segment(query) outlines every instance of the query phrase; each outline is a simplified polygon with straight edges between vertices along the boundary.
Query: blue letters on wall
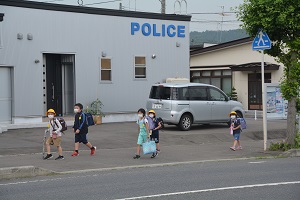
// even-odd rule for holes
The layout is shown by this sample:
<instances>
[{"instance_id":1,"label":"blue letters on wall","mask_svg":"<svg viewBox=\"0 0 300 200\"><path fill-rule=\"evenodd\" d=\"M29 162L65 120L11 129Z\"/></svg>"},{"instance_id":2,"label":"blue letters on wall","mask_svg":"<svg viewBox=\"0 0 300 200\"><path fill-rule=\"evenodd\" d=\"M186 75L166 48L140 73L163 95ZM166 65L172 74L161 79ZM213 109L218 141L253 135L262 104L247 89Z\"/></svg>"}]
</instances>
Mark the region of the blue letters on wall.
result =
<instances>
[{"instance_id":1,"label":"blue letters on wall","mask_svg":"<svg viewBox=\"0 0 300 200\"><path fill-rule=\"evenodd\" d=\"M136 22L131 22L131 35L135 35L136 32L140 32L145 36L149 36L151 35L157 37L166 37L164 36L172 37L176 37L185 38L185 26L181 25L176 26L172 24L169 25L163 24L161 26L156 24L143 23L142 25Z\"/></svg>"}]
</instances>

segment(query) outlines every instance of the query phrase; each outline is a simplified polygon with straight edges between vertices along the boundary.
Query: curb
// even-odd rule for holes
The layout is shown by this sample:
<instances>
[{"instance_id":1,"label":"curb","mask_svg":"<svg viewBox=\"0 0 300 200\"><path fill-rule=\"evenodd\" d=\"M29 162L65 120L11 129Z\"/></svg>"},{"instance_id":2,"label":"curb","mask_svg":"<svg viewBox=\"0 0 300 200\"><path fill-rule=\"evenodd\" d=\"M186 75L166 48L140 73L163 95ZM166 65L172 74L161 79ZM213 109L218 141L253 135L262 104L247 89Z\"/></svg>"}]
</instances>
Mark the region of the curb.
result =
<instances>
[{"instance_id":1,"label":"curb","mask_svg":"<svg viewBox=\"0 0 300 200\"><path fill-rule=\"evenodd\" d=\"M19 166L21 167L16 167L0 168L0 180L3 179L22 178L28 177L43 176L59 174L53 171L37 167L33 166Z\"/></svg>"},{"instance_id":2,"label":"curb","mask_svg":"<svg viewBox=\"0 0 300 200\"><path fill-rule=\"evenodd\" d=\"M129 169L148 168L158 167L173 166L193 164L198 164L210 162L215 162L234 161L262 159L282 158L293 157L300 157L300 149L292 149L277 156L267 156L262 158L254 157L232 158L224 159L208 160L190 161L182 162L178 162L166 163L147 165L137 165L117 167L105 168L89 169L58 172L53 171L33 166L7 167L9 168L0 168L0 180L3 179L22 178L40 176L59 175L76 174L81 173L98 172Z\"/></svg>"},{"instance_id":3,"label":"curb","mask_svg":"<svg viewBox=\"0 0 300 200\"><path fill-rule=\"evenodd\" d=\"M292 157L300 157L300 149L291 149L281 154L281 156Z\"/></svg>"},{"instance_id":4,"label":"curb","mask_svg":"<svg viewBox=\"0 0 300 200\"><path fill-rule=\"evenodd\" d=\"M91 169L77 170L61 172L57 172L33 166L7 167L9 168L0 168L0 179L25 178L38 176L59 175L76 174L80 173L99 172L107 171L120 170L128 169L149 168L158 167L173 166L184 165L193 164L197 164L211 162L237 161L240 160L250 160L257 159L257 157L247 157L243 158L222 159L210 160L191 161L183 162L178 162L166 163L147 165L139 165L127 166L119 167L103 168ZM267 156L263 159L267 159L276 158L272 156Z\"/></svg>"}]
</instances>

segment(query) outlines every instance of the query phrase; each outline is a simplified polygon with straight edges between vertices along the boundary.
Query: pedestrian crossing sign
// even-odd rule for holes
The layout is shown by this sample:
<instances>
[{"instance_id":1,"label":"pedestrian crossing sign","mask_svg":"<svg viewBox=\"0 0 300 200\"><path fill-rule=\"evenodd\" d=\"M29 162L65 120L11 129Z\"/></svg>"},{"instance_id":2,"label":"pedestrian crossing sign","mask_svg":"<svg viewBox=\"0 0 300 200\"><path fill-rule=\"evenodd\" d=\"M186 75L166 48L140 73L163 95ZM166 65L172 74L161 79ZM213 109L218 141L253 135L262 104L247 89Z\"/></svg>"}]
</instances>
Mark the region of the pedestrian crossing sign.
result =
<instances>
[{"instance_id":1,"label":"pedestrian crossing sign","mask_svg":"<svg viewBox=\"0 0 300 200\"><path fill-rule=\"evenodd\" d=\"M257 51L255 50L260 50L271 49L271 41L266 32L264 32L261 30L259 30L257 34L252 43L252 50Z\"/></svg>"}]
</instances>

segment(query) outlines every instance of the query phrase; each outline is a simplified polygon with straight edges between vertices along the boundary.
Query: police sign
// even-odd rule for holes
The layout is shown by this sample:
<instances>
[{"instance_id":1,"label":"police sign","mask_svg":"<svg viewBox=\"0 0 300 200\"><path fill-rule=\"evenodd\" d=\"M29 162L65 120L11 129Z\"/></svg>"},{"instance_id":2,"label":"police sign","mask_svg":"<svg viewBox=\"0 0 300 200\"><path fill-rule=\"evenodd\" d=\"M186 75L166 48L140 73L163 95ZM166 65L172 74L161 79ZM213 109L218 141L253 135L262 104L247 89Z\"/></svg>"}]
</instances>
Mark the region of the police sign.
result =
<instances>
[{"instance_id":1,"label":"police sign","mask_svg":"<svg viewBox=\"0 0 300 200\"><path fill-rule=\"evenodd\" d=\"M160 25L147 23L140 24L136 22L131 22L131 35L135 35L137 32L141 32L144 36L149 36L151 35L157 37L166 37L164 36L172 37L176 37L185 38L185 26L181 25L178 25L176 26L172 24L168 25L164 24Z\"/></svg>"}]
</instances>

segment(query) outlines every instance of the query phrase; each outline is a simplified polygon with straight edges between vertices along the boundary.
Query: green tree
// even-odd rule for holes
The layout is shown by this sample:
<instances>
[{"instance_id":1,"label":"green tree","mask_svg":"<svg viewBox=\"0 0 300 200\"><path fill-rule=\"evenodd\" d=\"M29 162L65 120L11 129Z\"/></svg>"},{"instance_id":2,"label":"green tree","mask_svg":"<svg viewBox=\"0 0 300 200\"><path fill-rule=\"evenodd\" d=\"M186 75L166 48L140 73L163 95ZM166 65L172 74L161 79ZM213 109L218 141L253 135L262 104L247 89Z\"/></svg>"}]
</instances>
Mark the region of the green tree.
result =
<instances>
[{"instance_id":1,"label":"green tree","mask_svg":"<svg viewBox=\"0 0 300 200\"><path fill-rule=\"evenodd\" d=\"M297 131L296 124L296 117L297 113L296 108L296 103L299 99L300 75L300 65L299 61L300 49L300 0L244 0L244 3L237 8L238 13L236 17L243 22L242 26L252 38L255 36L259 29L263 29L269 36L272 41L272 49L265 52L274 57L285 66L284 71L284 75L281 82L281 88L284 98L288 100L287 134L286 141L292 145L294 144Z\"/></svg>"}]
</instances>

